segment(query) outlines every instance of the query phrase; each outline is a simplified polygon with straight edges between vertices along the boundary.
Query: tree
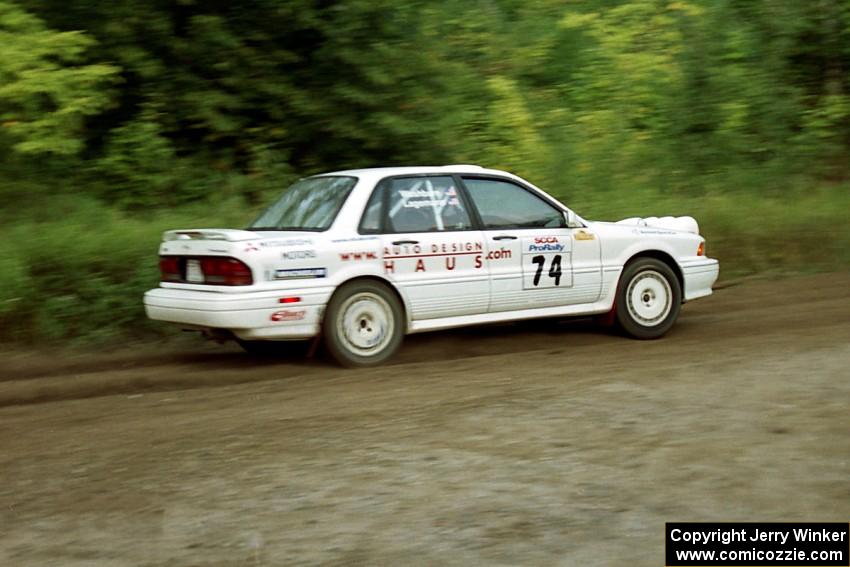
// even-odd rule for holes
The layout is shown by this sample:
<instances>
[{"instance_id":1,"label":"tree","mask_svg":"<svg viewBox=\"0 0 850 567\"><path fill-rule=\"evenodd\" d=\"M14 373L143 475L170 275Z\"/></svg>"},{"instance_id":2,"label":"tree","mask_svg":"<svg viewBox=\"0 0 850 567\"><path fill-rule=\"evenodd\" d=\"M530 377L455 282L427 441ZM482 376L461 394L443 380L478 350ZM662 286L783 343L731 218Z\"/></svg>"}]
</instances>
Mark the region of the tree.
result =
<instances>
[{"instance_id":1,"label":"tree","mask_svg":"<svg viewBox=\"0 0 850 567\"><path fill-rule=\"evenodd\" d=\"M116 66L101 63L85 64L85 53L95 44L94 40L83 32L59 32L48 29L40 19L6 0L0 0L0 127L0 135L12 144L14 151L26 154L76 155L82 150L86 143L85 118L101 113L112 101L110 86L114 84L118 71Z\"/></svg>"}]
</instances>

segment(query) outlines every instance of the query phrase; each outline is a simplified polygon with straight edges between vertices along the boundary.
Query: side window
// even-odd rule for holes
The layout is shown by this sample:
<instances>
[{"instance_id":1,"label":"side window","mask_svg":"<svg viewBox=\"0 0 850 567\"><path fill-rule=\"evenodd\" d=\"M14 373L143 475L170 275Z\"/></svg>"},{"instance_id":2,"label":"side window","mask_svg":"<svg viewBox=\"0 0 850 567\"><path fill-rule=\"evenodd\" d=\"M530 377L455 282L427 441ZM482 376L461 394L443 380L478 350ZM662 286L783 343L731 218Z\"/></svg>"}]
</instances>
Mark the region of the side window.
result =
<instances>
[{"instance_id":1,"label":"side window","mask_svg":"<svg viewBox=\"0 0 850 567\"><path fill-rule=\"evenodd\" d=\"M485 229L557 228L566 226L563 213L534 194L511 182L492 179L474 178L463 177L463 181L474 204L480 214Z\"/></svg>"},{"instance_id":2,"label":"side window","mask_svg":"<svg viewBox=\"0 0 850 567\"><path fill-rule=\"evenodd\" d=\"M391 233L459 231L472 228L470 217L454 183L454 179L449 176L433 176L390 179L382 184L373 197L381 192L385 193L382 197L386 205L384 230ZM369 205L363 220L371 212Z\"/></svg>"}]
</instances>

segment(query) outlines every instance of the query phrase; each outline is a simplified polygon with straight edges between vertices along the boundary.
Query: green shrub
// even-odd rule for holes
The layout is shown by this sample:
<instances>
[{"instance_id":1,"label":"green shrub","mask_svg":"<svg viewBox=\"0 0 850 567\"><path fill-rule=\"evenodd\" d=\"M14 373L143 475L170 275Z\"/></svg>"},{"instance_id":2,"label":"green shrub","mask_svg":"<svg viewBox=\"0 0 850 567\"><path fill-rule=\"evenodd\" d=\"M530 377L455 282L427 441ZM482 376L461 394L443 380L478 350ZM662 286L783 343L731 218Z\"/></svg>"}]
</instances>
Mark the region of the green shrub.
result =
<instances>
[{"instance_id":1,"label":"green shrub","mask_svg":"<svg viewBox=\"0 0 850 567\"><path fill-rule=\"evenodd\" d=\"M145 216L131 216L106 207L92 200L66 198L50 205L55 217L48 221L43 214L0 228L0 341L107 341L130 337L150 337L169 331L165 327L148 321L144 314L141 299L143 292L158 284L157 250L163 231L172 228L224 225L243 226L254 213L239 203L185 207L179 211L155 212Z\"/></svg>"}]
</instances>

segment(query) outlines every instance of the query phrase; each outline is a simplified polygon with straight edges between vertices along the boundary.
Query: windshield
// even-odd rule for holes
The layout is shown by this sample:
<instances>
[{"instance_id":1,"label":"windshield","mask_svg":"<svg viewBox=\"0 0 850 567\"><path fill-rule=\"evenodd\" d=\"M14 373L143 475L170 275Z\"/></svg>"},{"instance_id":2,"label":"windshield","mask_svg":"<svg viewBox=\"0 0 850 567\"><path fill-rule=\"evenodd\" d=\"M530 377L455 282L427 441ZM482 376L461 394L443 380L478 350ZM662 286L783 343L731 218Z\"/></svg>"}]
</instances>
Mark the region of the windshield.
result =
<instances>
[{"instance_id":1,"label":"windshield","mask_svg":"<svg viewBox=\"0 0 850 567\"><path fill-rule=\"evenodd\" d=\"M295 230L324 231L330 227L351 190L357 182L357 178L344 176L324 176L303 179L292 185L284 191L278 200L269 207L249 226L249 230Z\"/></svg>"}]
</instances>

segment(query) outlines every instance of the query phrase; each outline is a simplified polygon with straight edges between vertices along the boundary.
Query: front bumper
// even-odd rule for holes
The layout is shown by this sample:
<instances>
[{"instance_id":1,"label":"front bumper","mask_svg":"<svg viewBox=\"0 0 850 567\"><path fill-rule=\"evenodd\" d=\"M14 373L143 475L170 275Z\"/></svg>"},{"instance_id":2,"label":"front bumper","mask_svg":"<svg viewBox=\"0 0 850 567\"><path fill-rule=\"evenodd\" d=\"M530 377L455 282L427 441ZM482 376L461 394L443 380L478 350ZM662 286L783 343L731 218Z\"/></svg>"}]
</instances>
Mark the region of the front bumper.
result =
<instances>
[{"instance_id":1,"label":"front bumper","mask_svg":"<svg viewBox=\"0 0 850 567\"><path fill-rule=\"evenodd\" d=\"M332 288L315 288L307 290L283 290L239 293L225 293L166 288L156 288L144 293L144 303L147 316L151 319L177 324L184 328L197 330L218 329L228 330L242 340L280 340L309 338L318 334L324 310L332 292ZM296 303L281 304L280 299L284 297L299 297L300 301Z\"/></svg>"},{"instance_id":2,"label":"front bumper","mask_svg":"<svg viewBox=\"0 0 850 567\"><path fill-rule=\"evenodd\" d=\"M684 278L684 300L688 301L707 296L712 294L712 287L719 275L719 263L717 259L705 258L701 260L681 265Z\"/></svg>"}]
</instances>

